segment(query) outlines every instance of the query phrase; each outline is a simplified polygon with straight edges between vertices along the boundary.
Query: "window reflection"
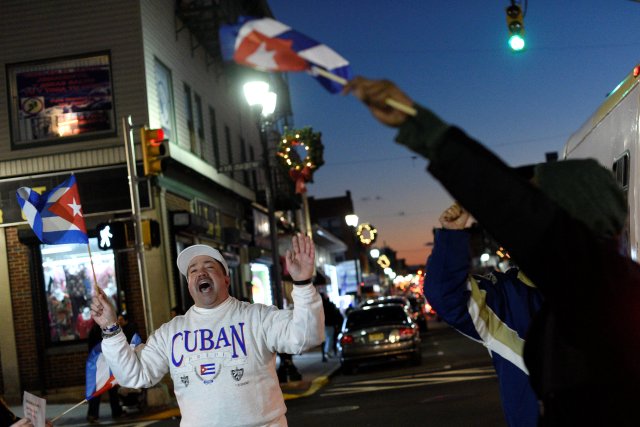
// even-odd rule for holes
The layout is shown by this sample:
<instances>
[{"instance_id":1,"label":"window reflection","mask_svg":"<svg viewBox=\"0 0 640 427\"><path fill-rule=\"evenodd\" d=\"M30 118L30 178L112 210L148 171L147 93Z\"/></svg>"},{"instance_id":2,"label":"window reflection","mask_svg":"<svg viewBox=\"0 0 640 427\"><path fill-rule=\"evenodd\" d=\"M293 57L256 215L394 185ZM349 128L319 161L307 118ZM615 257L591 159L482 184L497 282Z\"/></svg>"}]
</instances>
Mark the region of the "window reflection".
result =
<instances>
[{"instance_id":1,"label":"window reflection","mask_svg":"<svg viewBox=\"0 0 640 427\"><path fill-rule=\"evenodd\" d=\"M47 315L51 342L73 341L86 338L93 324L89 309L93 293L92 288L94 279L88 251L86 244L66 244L64 245L41 245L42 262L47 309ZM98 249L98 238L89 238L95 274L98 286L112 299L112 303L116 306L117 286L113 251L105 251Z\"/></svg>"}]
</instances>

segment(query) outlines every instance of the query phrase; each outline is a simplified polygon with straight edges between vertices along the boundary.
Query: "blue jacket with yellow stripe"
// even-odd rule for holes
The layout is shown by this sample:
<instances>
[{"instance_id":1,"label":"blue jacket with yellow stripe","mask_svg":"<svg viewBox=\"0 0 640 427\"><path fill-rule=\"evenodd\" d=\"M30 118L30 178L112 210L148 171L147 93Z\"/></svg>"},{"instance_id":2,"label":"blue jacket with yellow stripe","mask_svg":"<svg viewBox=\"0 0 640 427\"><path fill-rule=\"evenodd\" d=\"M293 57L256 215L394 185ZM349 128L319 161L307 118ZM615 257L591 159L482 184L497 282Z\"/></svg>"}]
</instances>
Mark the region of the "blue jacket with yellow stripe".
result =
<instances>
[{"instance_id":1,"label":"blue jacket with yellow stripe","mask_svg":"<svg viewBox=\"0 0 640 427\"><path fill-rule=\"evenodd\" d=\"M483 344L490 352L498 378L504 412L509 426L536 426L538 419L538 405L536 396L529 382L528 372L523 361L524 340L532 318L542 305L542 296L532 283L518 269L513 268L505 273L495 272L485 276L470 275L469 233L463 230L437 229L435 236L433 251L427 263L424 291L429 302L441 318L463 334Z\"/></svg>"}]
</instances>

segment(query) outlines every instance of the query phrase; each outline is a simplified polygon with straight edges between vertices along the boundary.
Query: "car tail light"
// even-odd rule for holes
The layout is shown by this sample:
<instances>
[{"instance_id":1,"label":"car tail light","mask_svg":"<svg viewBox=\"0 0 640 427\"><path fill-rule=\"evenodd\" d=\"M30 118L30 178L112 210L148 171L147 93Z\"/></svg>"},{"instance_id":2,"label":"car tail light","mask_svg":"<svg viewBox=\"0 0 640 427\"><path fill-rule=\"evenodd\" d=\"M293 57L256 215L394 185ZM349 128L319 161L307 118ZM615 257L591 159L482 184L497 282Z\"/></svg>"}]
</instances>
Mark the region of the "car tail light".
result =
<instances>
[{"instance_id":1,"label":"car tail light","mask_svg":"<svg viewBox=\"0 0 640 427\"><path fill-rule=\"evenodd\" d=\"M350 344L351 344L355 341L354 340L353 336L349 335L344 335L340 340L341 345Z\"/></svg>"},{"instance_id":2,"label":"car tail light","mask_svg":"<svg viewBox=\"0 0 640 427\"><path fill-rule=\"evenodd\" d=\"M400 336L403 337L411 336L415 334L415 330L411 328L400 328L399 331Z\"/></svg>"}]
</instances>

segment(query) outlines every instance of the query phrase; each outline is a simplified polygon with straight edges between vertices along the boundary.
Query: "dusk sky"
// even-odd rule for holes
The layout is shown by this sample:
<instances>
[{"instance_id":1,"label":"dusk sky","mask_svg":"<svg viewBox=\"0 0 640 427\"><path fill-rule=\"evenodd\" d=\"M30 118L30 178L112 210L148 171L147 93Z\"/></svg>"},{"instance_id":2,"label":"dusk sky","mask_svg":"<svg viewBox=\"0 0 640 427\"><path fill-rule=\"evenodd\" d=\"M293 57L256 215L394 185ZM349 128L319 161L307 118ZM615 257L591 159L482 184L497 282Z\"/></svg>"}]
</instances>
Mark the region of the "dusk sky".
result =
<instances>
[{"instance_id":1,"label":"dusk sky","mask_svg":"<svg viewBox=\"0 0 640 427\"><path fill-rule=\"evenodd\" d=\"M543 161L547 152L561 152L565 142L603 102L606 96L640 61L640 43L637 29L640 22L640 3L628 0L533 0L529 2L524 21L527 51L514 54L506 46L507 30L505 10L511 1L355 0L348 1L269 0L276 19L329 46L348 60L355 75L393 80L417 102L433 110L444 120L460 127L483 143L509 164L514 166ZM332 95L306 74L289 73L295 127L311 126L323 136L325 164L316 172L308 194L318 198L341 196L350 189L357 214L362 221L372 223L379 231L377 246L388 245L410 264L423 264L430 250L426 244L432 241L432 228L438 226L437 216L453 201L441 187L425 170L427 162L393 141L396 132L379 124L355 98Z\"/></svg>"}]
</instances>

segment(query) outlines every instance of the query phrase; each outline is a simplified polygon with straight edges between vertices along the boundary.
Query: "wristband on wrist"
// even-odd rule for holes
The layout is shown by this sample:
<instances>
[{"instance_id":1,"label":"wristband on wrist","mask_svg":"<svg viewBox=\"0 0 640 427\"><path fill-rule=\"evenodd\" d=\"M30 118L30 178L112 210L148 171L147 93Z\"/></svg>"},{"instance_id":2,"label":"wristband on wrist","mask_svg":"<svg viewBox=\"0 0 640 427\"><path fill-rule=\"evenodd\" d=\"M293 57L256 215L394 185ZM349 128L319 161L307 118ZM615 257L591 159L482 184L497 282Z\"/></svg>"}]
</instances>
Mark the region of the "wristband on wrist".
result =
<instances>
[{"instance_id":1,"label":"wristband on wrist","mask_svg":"<svg viewBox=\"0 0 640 427\"><path fill-rule=\"evenodd\" d=\"M295 285L307 285L312 283L312 278L308 278L310 279L301 280L297 281L298 280L294 280L293 283Z\"/></svg>"},{"instance_id":2,"label":"wristband on wrist","mask_svg":"<svg viewBox=\"0 0 640 427\"><path fill-rule=\"evenodd\" d=\"M120 326L121 325L116 324L116 328L112 331L108 332L107 333L104 329L102 333L102 338L105 339L110 338L120 333L122 330Z\"/></svg>"},{"instance_id":3,"label":"wristband on wrist","mask_svg":"<svg viewBox=\"0 0 640 427\"><path fill-rule=\"evenodd\" d=\"M120 327L118 323L114 323L104 328L102 328L102 332L107 334L115 332Z\"/></svg>"}]
</instances>

